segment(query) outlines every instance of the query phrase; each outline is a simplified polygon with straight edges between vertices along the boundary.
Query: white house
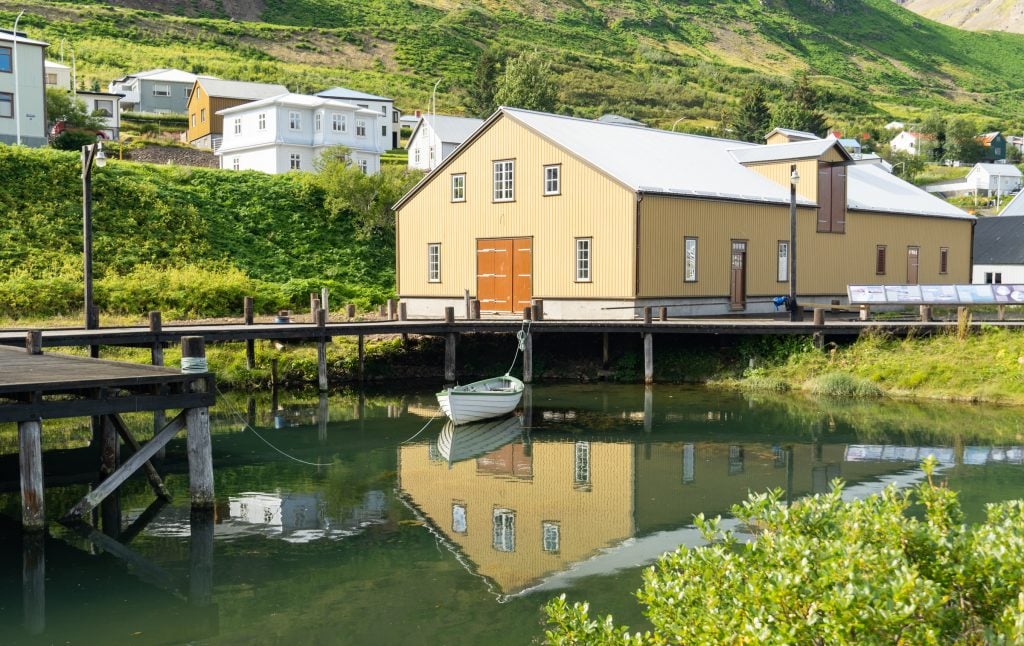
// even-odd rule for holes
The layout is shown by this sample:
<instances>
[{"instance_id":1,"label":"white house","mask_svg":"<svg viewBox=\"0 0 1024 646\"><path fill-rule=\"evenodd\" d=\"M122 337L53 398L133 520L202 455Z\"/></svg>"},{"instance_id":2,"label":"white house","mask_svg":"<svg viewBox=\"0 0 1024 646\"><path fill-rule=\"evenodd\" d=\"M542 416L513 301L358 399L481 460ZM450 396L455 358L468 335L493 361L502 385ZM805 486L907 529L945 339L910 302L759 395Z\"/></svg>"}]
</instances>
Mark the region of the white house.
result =
<instances>
[{"instance_id":1,"label":"white house","mask_svg":"<svg viewBox=\"0 0 1024 646\"><path fill-rule=\"evenodd\" d=\"M74 97L85 103L86 111L91 114L97 114L103 118L104 125L102 132L105 139L110 140L118 140L120 132L120 102L122 95L114 93L103 92L77 91Z\"/></svg>"},{"instance_id":2,"label":"white house","mask_svg":"<svg viewBox=\"0 0 1024 646\"><path fill-rule=\"evenodd\" d=\"M317 93L317 97L333 99L377 112L380 117L375 128L376 136L380 150L395 149L399 147L401 112L395 108L393 99L366 93L342 87L336 87Z\"/></svg>"},{"instance_id":3,"label":"white house","mask_svg":"<svg viewBox=\"0 0 1024 646\"><path fill-rule=\"evenodd\" d=\"M67 90L72 90L73 86L72 71L70 67L59 63L47 60L45 63L45 85L47 89L52 87Z\"/></svg>"},{"instance_id":4,"label":"white house","mask_svg":"<svg viewBox=\"0 0 1024 646\"><path fill-rule=\"evenodd\" d=\"M45 53L48 43L29 39L21 32L0 31L0 143L17 143L32 147L41 147L47 144L45 105L45 88L44 69Z\"/></svg>"},{"instance_id":5,"label":"white house","mask_svg":"<svg viewBox=\"0 0 1024 646\"><path fill-rule=\"evenodd\" d=\"M885 124L884 129L889 130L904 130L905 126L904 122L900 121L895 121L895 120Z\"/></svg>"},{"instance_id":6,"label":"white house","mask_svg":"<svg viewBox=\"0 0 1024 646\"><path fill-rule=\"evenodd\" d=\"M437 115L424 115L418 122L408 142L408 166L412 168L431 171L447 159L457 147L472 135L483 123L482 119Z\"/></svg>"},{"instance_id":7,"label":"white house","mask_svg":"<svg viewBox=\"0 0 1024 646\"><path fill-rule=\"evenodd\" d=\"M969 190L979 195L1006 195L1021 188L1022 184L1022 173L1017 167L1009 164L999 164L977 163L965 178Z\"/></svg>"},{"instance_id":8,"label":"white house","mask_svg":"<svg viewBox=\"0 0 1024 646\"><path fill-rule=\"evenodd\" d=\"M890 149L893 153L898 152L904 152L913 155L920 155L922 151L934 137L926 134L906 131L902 131L890 141Z\"/></svg>"},{"instance_id":9,"label":"white house","mask_svg":"<svg viewBox=\"0 0 1024 646\"><path fill-rule=\"evenodd\" d=\"M342 145L350 149L349 160L369 175L380 171L380 155L384 150L383 139L378 136L382 114L378 111L323 97L289 93L217 111L224 121L222 144L216 153L220 158L220 168L238 170L257 170L274 174L294 170L313 171L318 158L327 148Z\"/></svg>"}]
</instances>

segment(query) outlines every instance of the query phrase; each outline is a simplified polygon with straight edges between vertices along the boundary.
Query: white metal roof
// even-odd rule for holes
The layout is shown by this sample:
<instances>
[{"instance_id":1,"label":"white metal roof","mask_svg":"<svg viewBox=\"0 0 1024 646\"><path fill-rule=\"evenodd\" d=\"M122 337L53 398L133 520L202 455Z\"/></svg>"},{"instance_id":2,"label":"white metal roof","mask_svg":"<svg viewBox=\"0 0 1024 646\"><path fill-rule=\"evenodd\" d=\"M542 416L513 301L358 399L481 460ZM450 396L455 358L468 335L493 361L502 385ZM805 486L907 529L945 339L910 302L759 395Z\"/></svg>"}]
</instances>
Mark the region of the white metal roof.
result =
<instances>
[{"instance_id":1,"label":"white metal roof","mask_svg":"<svg viewBox=\"0 0 1024 646\"><path fill-rule=\"evenodd\" d=\"M741 164L803 159L820 157L831 148L836 147L846 159L852 159L847 151L841 146L837 146L837 140L833 138L819 139L782 144L750 146L729 150L733 157Z\"/></svg>"},{"instance_id":2,"label":"white metal roof","mask_svg":"<svg viewBox=\"0 0 1024 646\"><path fill-rule=\"evenodd\" d=\"M459 117L444 115L423 115L418 122L409 141L415 138L417 132L425 125L435 132L442 143L460 144L470 137L484 122L482 119Z\"/></svg>"},{"instance_id":3,"label":"white metal roof","mask_svg":"<svg viewBox=\"0 0 1024 646\"><path fill-rule=\"evenodd\" d=\"M635 191L783 203L789 204L789 189L737 163L729 151L738 147L760 147L752 144L648 128L626 127L596 121L509 108L500 108L503 113L582 158ZM799 197L799 204L812 205L810 201Z\"/></svg>"},{"instance_id":4,"label":"white metal roof","mask_svg":"<svg viewBox=\"0 0 1024 646\"><path fill-rule=\"evenodd\" d=\"M166 68L159 68L126 75L120 78L115 80L115 82L122 82L130 78L144 78L148 80L169 82L194 83L197 78L210 79L217 78L210 76L193 74L182 70Z\"/></svg>"},{"instance_id":5,"label":"white metal roof","mask_svg":"<svg viewBox=\"0 0 1024 646\"><path fill-rule=\"evenodd\" d=\"M286 94L290 91L283 85L247 82L209 78L200 78L199 82L209 96L213 97L243 99L250 99L255 100Z\"/></svg>"},{"instance_id":6,"label":"white metal roof","mask_svg":"<svg viewBox=\"0 0 1024 646\"><path fill-rule=\"evenodd\" d=\"M776 133L783 134L789 137L794 137L806 140L819 139L819 137L814 133L779 127L776 127L764 137L767 138Z\"/></svg>"},{"instance_id":7,"label":"white metal roof","mask_svg":"<svg viewBox=\"0 0 1024 646\"><path fill-rule=\"evenodd\" d=\"M604 114L595 120L605 123L620 125L647 127L647 124L616 114Z\"/></svg>"},{"instance_id":8,"label":"white metal roof","mask_svg":"<svg viewBox=\"0 0 1024 646\"><path fill-rule=\"evenodd\" d=\"M1022 190L1008 203L1000 213L999 216L1024 216L1024 195L1024 190Z\"/></svg>"},{"instance_id":9,"label":"white metal roof","mask_svg":"<svg viewBox=\"0 0 1024 646\"><path fill-rule=\"evenodd\" d=\"M945 217L961 219L976 219L964 211L892 174L878 164L856 164L848 166L848 207L852 209L888 213L899 213Z\"/></svg>"},{"instance_id":10,"label":"white metal roof","mask_svg":"<svg viewBox=\"0 0 1024 646\"><path fill-rule=\"evenodd\" d=\"M968 176L974 175L976 172L984 170L989 176L1003 177L1022 177L1022 173L1017 167L1012 164L1001 164L977 163L972 169Z\"/></svg>"},{"instance_id":11,"label":"white metal roof","mask_svg":"<svg viewBox=\"0 0 1024 646\"><path fill-rule=\"evenodd\" d=\"M42 41L27 38L19 31L17 35L12 34L9 30L5 31L0 31L0 40L12 42L11 41L23 44L34 45L45 47L49 47L49 43Z\"/></svg>"},{"instance_id":12,"label":"white metal roof","mask_svg":"<svg viewBox=\"0 0 1024 646\"><path fill-rule=\"evenodd\" d=\"M328 98L339 99L367 100L376 101L385 101L389 102L394 101L390 98L384 97L363 92L339 86L326 90L317 93L317 96Z\"/></svg>"},{"instance_id":13,"label":"white metal roof","mask_svg":"<svg viewBox=\"0 0 1024 646\"><path fill-rule=\"evenodd\" d=\"M218 115L227 115L273 105L277 105L306 108L329 107L340 109L353 110L358 114L379 116L378 112L372 110L361 108L356 105L337 100L316 96L291 93L286 93L216 111Z\"/></svg>"},{"instance_id":14,"label":"white metal roof","mask_svg":"<svg viewBox=\"0 0 1024 646\"><path fill-rule=\"evenodd\" d=\"M72 69L68 66L63 64L48 60L44 61L44 67L47 69L53 69L57 70L59 69L68 70Z\"/></svg>"}]
</instances>

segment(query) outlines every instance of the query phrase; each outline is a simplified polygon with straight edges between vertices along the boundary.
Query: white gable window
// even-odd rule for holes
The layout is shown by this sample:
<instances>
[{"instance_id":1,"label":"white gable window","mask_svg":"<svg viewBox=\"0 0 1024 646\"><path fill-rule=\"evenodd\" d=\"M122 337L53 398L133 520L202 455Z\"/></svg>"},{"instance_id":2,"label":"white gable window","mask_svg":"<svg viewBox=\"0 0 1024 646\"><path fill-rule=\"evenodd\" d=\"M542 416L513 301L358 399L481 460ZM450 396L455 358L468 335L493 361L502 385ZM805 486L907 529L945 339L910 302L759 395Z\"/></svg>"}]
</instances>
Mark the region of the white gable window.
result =
<instances>
[{"instance_id":1,"label":"white gable window","mask_svg":"<svg viewBox=\"0 0 1024 646\"><path fill-rule=\"evenodd\" d=\"M466 177L465 173L460 173L451 175L451 202L463 202L466 200L465 187Z\"/></svg>"},{"instance_id":2,"label":"white gable window","mask_svg":"<svg viewBox=\"0 0 1024 646\"><path fill-rule=\"evenodd\" d=\"M512 201L514 198L514 160L502 160L493 162L493 201L497 202L506 201Z\"/></svg>"},{"instance_id":3,"label":"white gable window","mask_svg":"<svg viewBox=\"0 0 1024 646\"><path fill-rule=\"evenodd\" d=\"M320 132L322 129L322 112L318 111L314 113L314 127L316 132Z\"/></svg>"},{"instance_id":4,"label":"white gable window","mask_svg":"<svg viewBox=\"0 0 1024 646\"><path fill-rule=\"evenodd\" d=\"M289 130L297 130L301 129L301 114L296 111L289 111Z\"/></svg>"},{"instance_id":5,"label":"white gable window","mask_svg":"<svg viewBox=\"0 0 1024 646\"><path fill-rule=\"evenodd\" d=\"M356 120L356 137L366 137L366 120Z\"/></svg>"},{"instance_id":6,"label":"white gable window","mask_svg":"<svg viewBox=\"0 0 1024 646\"><path fill-rule=\"evenodd\" d=\"M592 238L575 238L575 277L576 282L591 282L591 277L592 254L591 252Z\"/></svg>"},{"instance_id":7,"label":"white gable window","mask_svg":"<svg viewBox=\"0 0 1024 646\"><path fill-rule=\"evenodd\" d=\"M441 282L440 267L440 259L441 247L440 243L429 243L427 252L427 266L428 282Z\"/></svg>"},{"instance_id":8,"label":"white gable window","mask_svg":"<svg viewBox=\"0 0 1024 646\"><path fill-rule=\"evenodd\" d=\"M233 119L233 131L235 135L240 135L242 132L242 121L240 117Z\"/></svg>"},{"instance_id":9,"label":"white gable window","mask_svg":"<svg viewBox=\"0 0 1024 646\"><path fill-rule=\"evenodd\" d=\"M197 123L197 117L196 113L192 113L191 116L191 125L194 129Z\"/></svg>"},{"instance_id":10,"label":"white gable window","mask_svg":"<svg viewBox=\"0 0 1024 646\"><path fill-rule=\"evenodd\" d=\"M266 113L259 113L257 118L258 124L258 130L262 131L266 130Z\"/></svg>"},{"instance_id":11,"label":"white gable window","mask_svg":"<svg viewBox=\"0 0 1024 646\"><path fill-rule=\"evenodd\" d=\"M301 155L297 153L291 153L289 157L291 170L301 170Z\"/></svg>"},{"instance_id":12,"label":"white gable window","mask_svg":"<svg viewBox=\"0 0 1024 646\"><path fill-rule=\"evenodd\" d=\"M387 112L387 107L386 105L382 105L380 108L381 110L381 114L385 116L386 118Z\"/></svg>"},{"instance_id":13,"label":"white gable window","mask_svg":"<svg viewBox=\"0 0 1024 646\"><path fill-rule=\"evenodd\" d=\"M495 509L493 513L493 546L495 550L505 552L511 552L515 551L515 512L507 509Z\"/></svg>"},{"instance_id":14,"label":"white gable window","mask_svg":"<svg viewBox=\"0 0 1024 646\"><path fill-rule=\"evenodd\" d=\"M238 157L233 157L232 160L232 169L236 171L240 169L240 158Z\"/></svg>"},{"instance_id":15,"label":"white gable window","mask_svg":"<svg viewBox=\"0 0 1024 646\"><path fill-rule=\"evenodd\" d=\"M544 165L544 196L560 195L560 165Z\"/></svg>"},{"instance_id":16,"label":"white gable window","mask_svg":"<svg viewBox=\"0 0 1024 646\"><path fill-rule=\"evenodd\" d=\"M346 115L335 113L331 114L332 127L332 131L343 133L347 132L347 120Z\"/></svg>"},{"instance_id":17,"label":"white gable window","mask_svg":"<svg viewBox=\"0 0 1024 646\"><path fill-rule=\"evenodd\" d=\"M193 91L193 87L187 87L185 88L184 89L184 95L186 99L191 97Z\"/></svg>"},{"instance_id":18,"label":"white gable window","mask_svg":"<svg viewBox=\"0 0 1024 646\"><path fill-rule=\"evenodd\" d=\"M165 84L155 84L153 87L153 96L167 97L171 96L171 89L169 85Z\"/></svg>"},{"instance_id":19,"label":"white gable window","mask_svg":"<svg viewBox=\"0 0 1024 646\"><path fill-rule=\"evenodd\" d=\"M684 282L697 282L697 246L698 240L694 237L686 237L684 240Z\"/></svg>"}]
</instances>

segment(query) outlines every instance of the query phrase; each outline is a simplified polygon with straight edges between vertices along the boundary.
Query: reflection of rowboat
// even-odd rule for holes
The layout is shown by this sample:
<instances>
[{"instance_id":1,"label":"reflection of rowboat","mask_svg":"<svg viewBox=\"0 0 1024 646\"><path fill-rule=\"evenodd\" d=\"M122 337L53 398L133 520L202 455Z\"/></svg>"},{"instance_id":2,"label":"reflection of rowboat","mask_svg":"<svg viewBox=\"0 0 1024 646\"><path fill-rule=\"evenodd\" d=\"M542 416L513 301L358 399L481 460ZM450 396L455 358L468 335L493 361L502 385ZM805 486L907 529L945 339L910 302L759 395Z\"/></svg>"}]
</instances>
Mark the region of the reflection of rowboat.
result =
<instances>
[{"instance_id":1,"label":"reflection of rowboat","mask_svg":"<svg viewBox=\"0 0 1024 646\"><path fill-rule=\"evenodd\" d=\"M450 464L481 456L512 442L522 434L522 419L518 415L499 419L473 423L457 426L450 421L446 423L437 440L438 451Z\"/></svg>"},{"instance_id":2,"label":"reflection of rowboat","mask_svg":"<svg viewBox=\"0 0 1024 646\"><path fill-rule=\"evenodd\" d=\"M438 402L445 413L450 419L456 425L504 415L515 409L521 399L524 388L523 382L507 374L502 376L444 389L437 394Z\"/></svg>"}]
</instances>

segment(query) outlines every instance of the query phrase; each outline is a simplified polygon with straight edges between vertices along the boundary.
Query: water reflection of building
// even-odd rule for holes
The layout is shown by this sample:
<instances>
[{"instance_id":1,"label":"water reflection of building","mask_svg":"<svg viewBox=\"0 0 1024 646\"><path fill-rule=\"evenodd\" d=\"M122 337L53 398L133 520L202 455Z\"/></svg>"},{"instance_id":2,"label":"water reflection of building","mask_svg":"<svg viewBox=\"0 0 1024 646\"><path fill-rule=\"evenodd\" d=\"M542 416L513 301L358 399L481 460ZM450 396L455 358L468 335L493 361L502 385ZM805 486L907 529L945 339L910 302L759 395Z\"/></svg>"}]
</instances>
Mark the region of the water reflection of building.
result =
<instances>
[{"instance_id":1,"label":"water reflection of building","mask_svg":"<svg viewBox=\"0 0 1024 646\"><path fill-rule=\"evenodd\" d=\"M638 443L576 441L523 443L519 441L485 455L450 466L427 445L405 445L399 449L399 483L406 500L469 561L476 573L489 579L504 594L516 594L611 547L624 545L647 534L691 525L695 513L724 514L750 492L779 487L795 496L827 490L831 480L839 476L852 483L908 469L908 465L888 463L843 463L846 445L799 445L784 448L765 444L725 444L709 442L660 442Z\"/></svg>"}]
</instances>

